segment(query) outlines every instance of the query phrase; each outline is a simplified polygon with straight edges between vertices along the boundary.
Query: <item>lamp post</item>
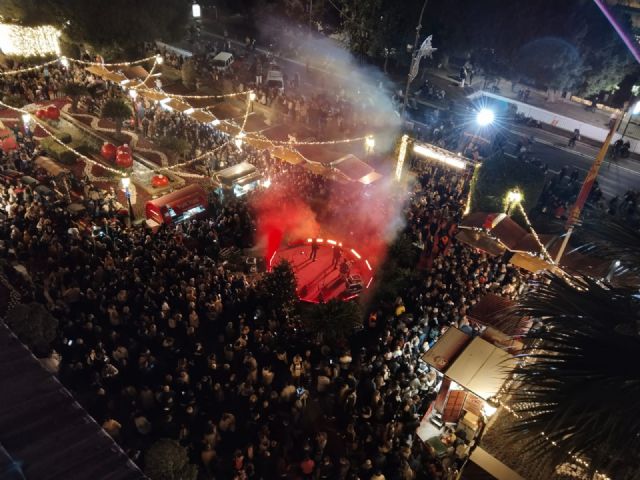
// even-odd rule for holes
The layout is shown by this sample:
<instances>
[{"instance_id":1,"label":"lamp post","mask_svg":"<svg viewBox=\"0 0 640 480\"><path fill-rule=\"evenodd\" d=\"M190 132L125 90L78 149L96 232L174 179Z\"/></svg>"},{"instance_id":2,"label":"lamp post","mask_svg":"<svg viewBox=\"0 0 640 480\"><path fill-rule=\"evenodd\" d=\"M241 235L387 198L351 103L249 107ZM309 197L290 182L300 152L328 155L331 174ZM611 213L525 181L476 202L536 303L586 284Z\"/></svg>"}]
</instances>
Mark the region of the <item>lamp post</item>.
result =
<instances>
[{"instance_id":1,"label":"lamp post","mask_svg":"<svg viewBox=\"0 0 640 480\"><path fill-rule=\"evenodd\" d=\"M257 97L255 92L253 90L249 92L250 110L252 114L254 110L254 103Z\"/></svg>"},{"instance_id":2,"label":"lamp post","mask_svg":"<svg viewBox=\"0 0 640 480\"><path fill-rule=\"evenodd\" d=\"M365 137L365 151L367 155L373 153L375 145L375 138L371 135L369 135Z\"/></svg>"},{"instance_id":3,"label":"lamp post","mask_svg":"<svg viewBox=\"0 0 640 480\"><path fill-rule=\"evenodd\" d=\"M621 136L623 139L626 133L633 116L638 115L640 112L640 101L634 104L632 108L628 110L628 114L629 114L625 127Z\"/></svg>"},{"instance_id":4,"label":"lamp post","mask_svg":"<svg viewBox=\"0 0 640 480\"><path fill-rule=\"evenodd\" d=\"M405 89L401 117L404 118L405 113L408 102L408 98L410 85L412 81L411 68L418 54L418 45L421 31L422 27L422 21L424 13L428 0L425 0L423 4L416 29L416 35L414 43L412 50L412 61L410 66L410 70L407 76L407 81Z\"/></svg>"},{"instance_id":5,"label":"lamp post","mask_svg":"<svg viewBox=\"0 0 640 480\"><path fill-rule=\"evenodd\" d=\"M127 201L129 221L130 224L134 222L135 218L133 209L131 201L131 193L129 188L130 186L130 177L126 176L121 179L121 184L125 192L125 196Z\"/></svg>"}]
</instances>

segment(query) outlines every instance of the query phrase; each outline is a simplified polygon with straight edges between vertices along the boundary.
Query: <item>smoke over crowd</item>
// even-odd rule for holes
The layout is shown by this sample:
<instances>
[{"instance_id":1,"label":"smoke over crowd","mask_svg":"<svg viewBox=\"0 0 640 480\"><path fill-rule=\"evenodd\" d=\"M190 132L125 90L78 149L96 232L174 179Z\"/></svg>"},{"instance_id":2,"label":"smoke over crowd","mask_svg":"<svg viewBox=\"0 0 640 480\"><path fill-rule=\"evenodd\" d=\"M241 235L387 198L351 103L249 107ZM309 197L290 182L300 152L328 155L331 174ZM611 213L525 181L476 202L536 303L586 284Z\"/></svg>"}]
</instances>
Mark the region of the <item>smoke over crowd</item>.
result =
<instances>
[{"instance_id":1,"label":"smoke over crowd","mask_svg":"<svg viewBox=\"0 0 640 480\"><path fill-rule=\"evenodd\" d=\"M337 158L352 152L384 175L370 186L355 182L344 183L308 174L302 166L295 167L305 173L274 180L272 188L255 197L252 208L257 216L258 243L264 247L264 255L268 259L283 241L292 241L317 235L336 239L357 249L378 264L383 261L387 246L403 226L400 212L404 198L401 187L392 176L396 159L394 150L398 137L400 119L391 98L391 92L386 79L379 69L359 62L339 43L333 39L302 31L299 27L288 26L284 20L273 18L263 24L263 34L273 46L276 60L279 52L295 52L296 58L305 64L309 82L301 82L300 95L325 95L329 101L340 98L349 100L359 112L359 125L362 131L375 136L375 154L364 156L361 144L341 147L327 146L324 152Z\"/></svg>"}]
</instances>

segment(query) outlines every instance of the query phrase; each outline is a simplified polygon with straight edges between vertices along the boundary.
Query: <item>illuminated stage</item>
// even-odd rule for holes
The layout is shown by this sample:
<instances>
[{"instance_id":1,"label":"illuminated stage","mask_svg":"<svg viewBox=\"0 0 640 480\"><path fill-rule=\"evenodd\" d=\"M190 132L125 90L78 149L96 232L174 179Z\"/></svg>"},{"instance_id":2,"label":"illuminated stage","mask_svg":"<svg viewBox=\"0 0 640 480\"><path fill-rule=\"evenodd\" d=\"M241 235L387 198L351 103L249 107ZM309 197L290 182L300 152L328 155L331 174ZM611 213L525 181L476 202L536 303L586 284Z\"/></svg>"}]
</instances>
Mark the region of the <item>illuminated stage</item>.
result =
<instances>
[{"instance_id":1,"label":"illuminated stage","mask_svg":"<svg viewBox=\"0 0 640 480\"><path fill-rule=\"evenodd\" d=\"M370 286L373 279L373 272L369 261L356 251L345 245L342 249L342 258L349 263L349 275L341 274L340 269L341 260L337 268L333 267L333 246L339 243L334 240L320 238L316 240L318 247L316 261L310 260L312 240L311 238L288 244L275 252L269 262L269 267L276 265L282 260L287 260L293 267L297 281L299 298L304 301L313 303L326 302L335 298L347 300L357 297Z\"/></svg>"}]
</instances>

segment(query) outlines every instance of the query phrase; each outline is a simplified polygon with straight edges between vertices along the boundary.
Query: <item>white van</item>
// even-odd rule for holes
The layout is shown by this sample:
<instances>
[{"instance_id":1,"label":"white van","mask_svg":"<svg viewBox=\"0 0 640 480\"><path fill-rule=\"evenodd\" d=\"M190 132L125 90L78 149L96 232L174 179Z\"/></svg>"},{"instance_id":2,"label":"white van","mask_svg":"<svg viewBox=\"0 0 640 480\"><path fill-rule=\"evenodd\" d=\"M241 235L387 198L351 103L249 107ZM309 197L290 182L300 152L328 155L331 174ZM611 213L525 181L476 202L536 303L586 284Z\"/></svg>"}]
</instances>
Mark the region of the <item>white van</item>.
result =
<instances>
[{"instance_id":1,"label":"white van","mask_svg":"<svg viewBox=\"0 0 640 480\"><path fill-rule=\"evenodd\" d=\"M280 67L273 63L269 65L265 81L266 86L270 88L274 88L278 89L281 94L284 93L285 88L283 75Z\"/></svg>"},{"instance_id":2,"label":"white van","mask_svg":"<svg viewBox=\"0 0 640 480\"><path fill-rule=\"evenodd\" d=\"M231 65L234 61L233 54L228 52L219 52L212 60L212 67L219 71L224 71L228 70Z\"/></svg>"}]
</instances>

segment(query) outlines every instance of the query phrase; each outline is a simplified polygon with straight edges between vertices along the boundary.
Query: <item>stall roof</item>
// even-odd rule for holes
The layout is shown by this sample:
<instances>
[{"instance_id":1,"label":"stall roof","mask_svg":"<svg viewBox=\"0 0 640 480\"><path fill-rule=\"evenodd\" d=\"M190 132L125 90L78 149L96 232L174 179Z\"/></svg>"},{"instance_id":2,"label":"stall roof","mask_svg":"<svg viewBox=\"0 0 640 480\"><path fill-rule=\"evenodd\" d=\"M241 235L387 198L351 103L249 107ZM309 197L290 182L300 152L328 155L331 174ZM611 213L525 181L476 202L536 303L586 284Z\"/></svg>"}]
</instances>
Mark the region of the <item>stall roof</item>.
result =
<instances>
[{"instance_id":1,"label":"stall roof","mask_svg":"<svg viewBox=\"0 0 640 480\"><path fill-rule=\"evenodd\" d=\"M514 302L507 298L489 293L481 297L479 301L472 307L468 314L469 319L477 322L483 325L493 327L510 336L522 336L528 331L531 325L531 320L526 317L521 317L513 313Z\"/></svg>"},{"instance_id":2,"label":"stall roof","mask_svg":"<svg viewBox=\"0 0 640 480\"><path fill-rule=\"evenodd\" d=\"M16 474L7 478L24 479L65 478L77 480L135 480L147 478L114 441L87 413L53 375L46 371L26 347L0 321L0 408L0 472L6 475L9 470L2 468L7 461Z\"/></svg>"},{"instance_id":3,"label":"stall roof","mask_svg":"<svg viewBox=\"0 0 640 480\"><path fill-rule=\"evenodd\" d=\"M525 480L522 476L494 457L482 448L478 446L479 447L474 448L470 457L471 462L479 467L483 470L491 475L491 478L498 480ZM468 468L465 468L465 474L466 474ZM476 478L486 478L488 477L478 477ZM466 475L463 476L465 479Z\"/></svg>"},{"instance_id":4,"label":"stall roof","mask_svg":"<svg viewBox=\"0 0 640 480\"><path fill-rule=\"evenodd\" d=\"M422 356L422 360L435 368L442 373L446 373L449 367L464 348L467 345L472 341L471 337L460 330L452 327L447 329L446 331L428 351Z\"/></svg>"},{"instance_id":5,"label":"stall roof","mask_svg":"<svg viewBox=\"0 0 640 480\"><path fill-rule=\"evenodd\" d=\"M176 98L173 98L164 104L174 110L182 113L192 108L188 103L184 102L181 101Z\"/></svg>"},{"instance_id":6,"label":"stall roof","mask_svg":"<svg viewBox=\"0 0 640 480\"><path fill-rule=\"evenodd\" d=\"M364 184L369 184L381 178L381 175L376 172L372 167L358 158L354 155L348 154L330 163L331 167L337 170L350 180L360 182Z\"/></svg>"},{"instance_id":7,"label":"stall roof","mask_svg":"<svg viewBox=\"0 0 640 480\"><path fill-rule=\"evenodd\" d=\"M153 101L160 101L169 98L165 93L154 90L152 90L143 88L138 90L139 94L145 98L146 98Z\"/></svg>"},{"instance_id":8,"label":"stall roof","mask_svg":"<svg viewBox=\"0 0 640 480\"><path fill-rule=\"evenodd\" d=\"M210 123L217 119L216 118L215 116L203 110L196 110L188 115L190 116L190 117L197 121L201 123Z\"/></svg>"},{"instance_id":9,"label":"stall roof","mask_svg":"<svg viewBox=\"0 0 640 480\"><path fill-rule=\"evenodd\" d=\"M227 168L226 168L215 173L215 176L221 179L224 179L228 181L233 181L233 180L256 172L256 167L248 162L242 162L238 164Z\"/></svg>"},{"instance_id":10,"label":"stall roof","mask_svg":"<svg viewBox=\"0 0 640 480\"><path fill-rule=\"evenodd\" d=\"M452 380L478 396L486 400L496 395L502 386L508 375L515 365L515 360L510 354L479 337L475 337L467 347L463 350L446 371L446 375Z\"/></svg>"}]
</instances>

